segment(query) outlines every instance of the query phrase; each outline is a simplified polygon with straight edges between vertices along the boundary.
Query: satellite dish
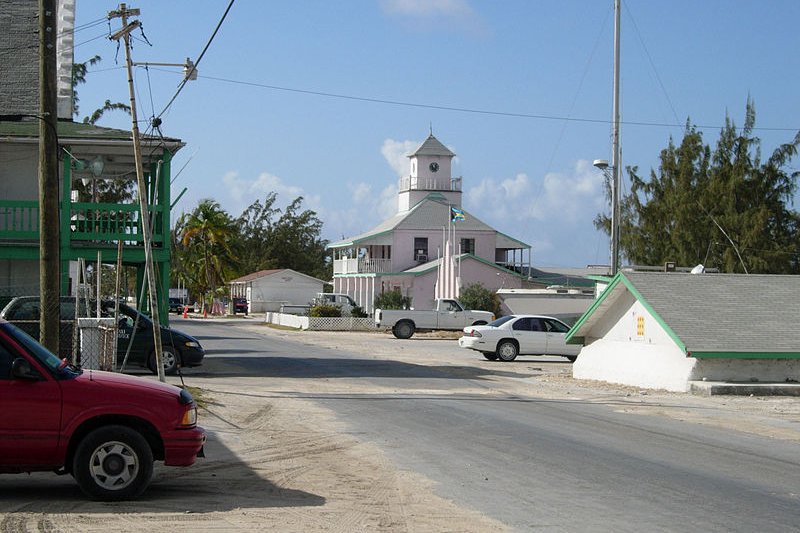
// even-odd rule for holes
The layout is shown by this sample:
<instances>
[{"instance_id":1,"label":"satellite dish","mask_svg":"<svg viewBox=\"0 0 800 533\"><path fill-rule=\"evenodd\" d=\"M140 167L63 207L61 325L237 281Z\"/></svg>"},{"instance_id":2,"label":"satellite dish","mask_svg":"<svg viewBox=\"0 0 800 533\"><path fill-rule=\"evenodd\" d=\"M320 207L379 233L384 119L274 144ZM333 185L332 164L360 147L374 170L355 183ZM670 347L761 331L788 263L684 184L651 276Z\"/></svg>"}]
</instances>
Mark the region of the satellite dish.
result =
<instances>
[{"instance_id":1,"label":"satellite dish","mask_svg":"<svg viewBox=\"0 0 800 533\"><path fill-rule=\"evenodd\" d=\"M705 273L705 267L701 264L699 264L693 268L690 272L692 274L701 274Z\"/></svg>"}]
</instances>

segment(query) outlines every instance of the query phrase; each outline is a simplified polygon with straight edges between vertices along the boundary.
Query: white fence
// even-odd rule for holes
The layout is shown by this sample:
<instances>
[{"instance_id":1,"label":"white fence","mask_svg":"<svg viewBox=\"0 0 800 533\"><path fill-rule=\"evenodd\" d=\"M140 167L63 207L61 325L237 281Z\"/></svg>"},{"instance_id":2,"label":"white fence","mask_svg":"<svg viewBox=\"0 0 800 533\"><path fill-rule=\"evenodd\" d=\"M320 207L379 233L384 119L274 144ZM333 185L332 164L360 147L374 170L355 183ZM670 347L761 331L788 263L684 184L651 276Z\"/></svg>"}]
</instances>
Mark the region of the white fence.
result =
<instances>
[{"instance_id":1,"label":"white fence","mask_svg":"<svg viewBox=\"0 0 800 533\"><path fill-rule=\"evenodd\" d=\"M328 331L373 331L377 329L372 318L336 317L311 317L271 312L265 313L265 322L280 325L307 330Z\"/></svg>"}]
</instances>

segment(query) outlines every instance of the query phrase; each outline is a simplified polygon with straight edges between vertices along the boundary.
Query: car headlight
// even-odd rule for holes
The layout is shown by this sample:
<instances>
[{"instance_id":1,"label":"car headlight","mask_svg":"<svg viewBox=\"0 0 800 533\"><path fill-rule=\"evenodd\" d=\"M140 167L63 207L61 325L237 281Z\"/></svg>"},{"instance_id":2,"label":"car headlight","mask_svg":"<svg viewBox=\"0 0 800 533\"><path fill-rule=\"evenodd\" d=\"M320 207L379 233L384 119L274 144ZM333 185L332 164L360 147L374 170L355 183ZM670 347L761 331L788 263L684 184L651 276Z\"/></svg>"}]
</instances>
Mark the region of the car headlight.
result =
<instances>
[{"instance_id":1,"label":"car headlight","mask_svg":"<svg viewBox=\"0 0 800 533\"><path fill-rule=\"evenodd\" d=\"M183 344L187 347L194 348L200 348L200 344L198 342L194 341L188 341Z\"/></svg>"},{"instance_id":2,"label":"car headlight","mask_svg":"<svg viewBox=\"0 0 800 533\"><path fill-rule=\"evenodd\" d=\"M191 408L186 410L183 415L181 419L180 426L195 426L197 422L197 411L196 407L192 406Z\"/></svg>"}]
</instances>

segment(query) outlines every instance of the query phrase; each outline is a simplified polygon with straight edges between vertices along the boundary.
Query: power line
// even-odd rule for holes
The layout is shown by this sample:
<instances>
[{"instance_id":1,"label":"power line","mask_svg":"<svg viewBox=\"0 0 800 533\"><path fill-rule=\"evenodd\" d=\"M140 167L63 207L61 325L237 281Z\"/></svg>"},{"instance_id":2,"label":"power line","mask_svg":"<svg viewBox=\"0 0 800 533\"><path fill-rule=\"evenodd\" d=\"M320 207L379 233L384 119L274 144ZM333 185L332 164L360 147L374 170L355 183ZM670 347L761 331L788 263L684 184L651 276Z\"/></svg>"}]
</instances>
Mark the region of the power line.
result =
<instances>
[{"instance_id":1,"label":"power line","mask_svg":"<svg viewBox=\"0 0 800 533\"><path fill-rule=\"evenodd\" d=\"M516 112L510 112L432 104L418 103L369 97L365 97L279 86L261 83L243 81L211 76L197 76L200 78L241 85L250 86L273 90L348 100L399 106L498 116L546 120L604 124L609 124L613 121L606 119L597 119L567 116L551 115ZM679 127L684 128L687 124L679 124L660 122L632 121L621 121L622 124L633 126L656 127ZM754 127L753 130L768 131L786 131L797 132L800 128ZM701 125L693 124L696 129L721 129L723 125Z\"/></svg>"},{"instance_id":2,"label":"power line","mask_svg":"<svg viewBox=\"0 0 800 533\"><path fill-rule=\"evenodd\" d=\"M186 73L183 80L180 83L176 92L164 108L156 118L160 118L170 107L180 93L196 69L214 39L232 6L235 0L231 0L211 36L192 67L192 71Z\"/></svg>"}]
</instances>

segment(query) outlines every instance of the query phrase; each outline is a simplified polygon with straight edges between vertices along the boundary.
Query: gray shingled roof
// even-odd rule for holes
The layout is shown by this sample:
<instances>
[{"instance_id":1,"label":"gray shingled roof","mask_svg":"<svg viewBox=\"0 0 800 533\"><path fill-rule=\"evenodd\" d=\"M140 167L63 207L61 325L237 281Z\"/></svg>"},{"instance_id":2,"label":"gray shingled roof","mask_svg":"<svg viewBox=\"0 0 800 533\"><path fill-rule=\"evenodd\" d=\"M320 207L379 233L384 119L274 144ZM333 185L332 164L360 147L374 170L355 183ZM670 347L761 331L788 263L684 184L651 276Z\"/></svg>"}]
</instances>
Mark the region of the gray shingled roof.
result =
<instances>
[{"instance_id":1,"label":"gray shingled roof","mask_svg":"<svg viewBox=\"0 0 800 533\"><path fill-rule=\"evenodd\" d=\"M410 229L425 230L446 227L449 223L450 212L448 202L439 195L433 193L406 212L400 213L382 222L377 226L365 233L329 244L327 248L339 248L352 246L358 243L373 239L381 234L398 229ZM462 209L466 219L456 223L457 230L481 231L496 232L493 228Z\"/></svg>"},{"instance_id":2,"label":"gray shingled roof","mask_svg":"<svg viewBox=\"0 0 800 533\"><path fill-rule=\"evenodd\" d=\"M622 272L624 279L609 286L600 299L577 324L572 336L584 336L599 317L604 309L608 309L626 290L630 290L642 303L652 311L664 326L675 334L688 352L773 353L789 352L800 353L800 330L797 326L800 315L800 276L774 275L704 274L698 275L678 273Z\"/></svg>"},{"instance_id":3,"label":"gray shingled roof","mask_svg":"<svg viewBox=\"0 0 800 533\"><path fill-rule=\"evenodd\" d=\"M427 139L418 147L416 151L409 155L408 157L412 157L421 155L432 156L442 156L453 157L456 155L447 148L437 139L431 133Z\"/></svg>"}]
</instances>

